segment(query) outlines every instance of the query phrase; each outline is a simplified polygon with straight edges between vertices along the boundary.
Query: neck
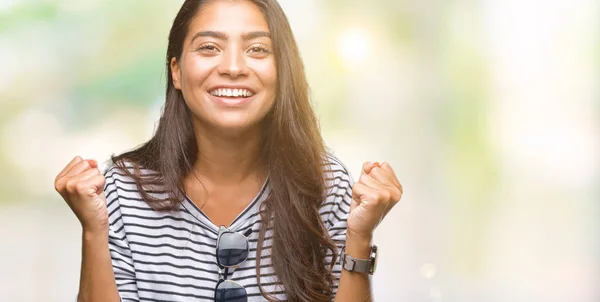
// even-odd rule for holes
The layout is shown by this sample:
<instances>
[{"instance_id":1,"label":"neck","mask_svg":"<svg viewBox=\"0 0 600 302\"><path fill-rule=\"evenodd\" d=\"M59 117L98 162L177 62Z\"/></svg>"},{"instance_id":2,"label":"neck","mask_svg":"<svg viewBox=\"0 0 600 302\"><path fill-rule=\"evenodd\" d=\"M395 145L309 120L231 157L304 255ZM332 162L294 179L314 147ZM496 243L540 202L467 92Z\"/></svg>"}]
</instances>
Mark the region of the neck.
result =
<instances>
[{"instance_id":1,"label":"neck","mask_svg":"<svg viewBox=\"0 0 600 302\"><path fill-rule=\"evenodd\" d=\"M195 127L198 146L198 156L193 165L193 171L197 176L214 184L223 185L233 185L238 184L249 178L255 178L262 179L263 169L261 165L262 126L258 125L249 129L233 134L229 131L226 133L213 129L209 129L198 124Z\"/></svg>"}]
</instances>

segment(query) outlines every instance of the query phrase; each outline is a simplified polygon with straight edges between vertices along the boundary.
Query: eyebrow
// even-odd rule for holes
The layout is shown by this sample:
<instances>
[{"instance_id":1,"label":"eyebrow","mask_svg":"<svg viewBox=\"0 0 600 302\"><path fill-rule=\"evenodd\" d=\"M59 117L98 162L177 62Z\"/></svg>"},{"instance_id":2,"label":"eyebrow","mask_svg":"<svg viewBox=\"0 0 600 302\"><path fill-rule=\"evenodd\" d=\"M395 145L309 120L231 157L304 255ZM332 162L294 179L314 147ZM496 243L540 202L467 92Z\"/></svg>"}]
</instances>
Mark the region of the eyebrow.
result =
<instances>
[{"instance_id":1,"label":"eyebrow","mask_svg":"<svg viewBox=\"0 0 600 302\"><path fill-rule=\"evenodd\" d=\"M217 31L201 31L197 33L192 37L190 44L192 44L196 38L201 37L212 37L221 40L227 40L229 37L226 33ZM254 32L249 32L242 34L242 39L245 40L251 40L256 38L263 37L271 38L271 36L269 32L261 31L252 31Z\"/></svg>"}]
</instances>

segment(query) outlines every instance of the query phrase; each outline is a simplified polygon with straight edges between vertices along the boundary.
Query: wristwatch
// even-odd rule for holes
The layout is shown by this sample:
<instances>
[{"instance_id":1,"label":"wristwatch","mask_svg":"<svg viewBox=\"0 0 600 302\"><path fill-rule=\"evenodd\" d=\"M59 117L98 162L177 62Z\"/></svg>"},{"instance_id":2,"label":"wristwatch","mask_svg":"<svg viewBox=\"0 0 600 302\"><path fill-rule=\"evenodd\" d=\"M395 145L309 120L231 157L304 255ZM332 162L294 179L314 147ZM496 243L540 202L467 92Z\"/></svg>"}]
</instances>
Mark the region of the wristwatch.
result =
<instances>
[{"instance_id":1,"label":"wristwatch","mask_svg":"<svg viewBox=\"0 0 600 302\"><path fill-rule=\"evenodd\" d=\"M345 270L352 272L367 273L372 276L375 271L377 263L377 253L378 249L376 245L372 245L370 253L370 259L361 259L353 258L352 256L345 254L345 247L342 248L341 252L340 263Z\"/></svg>"}]
</instances>

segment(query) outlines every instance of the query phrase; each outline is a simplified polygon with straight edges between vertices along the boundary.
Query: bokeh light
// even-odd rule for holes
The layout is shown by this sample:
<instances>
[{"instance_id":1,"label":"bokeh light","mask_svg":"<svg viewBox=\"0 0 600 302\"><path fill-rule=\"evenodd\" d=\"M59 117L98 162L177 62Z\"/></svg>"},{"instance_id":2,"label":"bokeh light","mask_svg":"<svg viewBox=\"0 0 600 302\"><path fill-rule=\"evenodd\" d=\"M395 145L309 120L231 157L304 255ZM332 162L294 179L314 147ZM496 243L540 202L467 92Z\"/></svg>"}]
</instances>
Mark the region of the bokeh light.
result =
<instances>
[{"instance_id":1,"label":"bokeh light","mask_svg":"<svg viewBox=\"0 0 600 302\"><path fill-rule=\"evenodd\" d=\"M371 48L370 46L372 42L367 35L364 30L356 29L349 29L340 36L339 41L338 49L341 56L347 64L354 64L363 62L371 53Z\"/></svg>"},{"instance_id":2,"label":"bokeh light","mask_svg":"<svg viewBox=\"0 0 600 302\"><path fill-rule=\"evenodd\" d=\"M532 0L424 1L279 0L289 18L306 67L313 102L326 143L358 179L363 161L389 161L406 190L403 199L378 227L374 240L379 247L379 266L372 285L376 301L600 302L600 131L600 3L595 0ZM164 101L164 57L169 29L182 0L138 0L118 1L0 0L0 234L5 248L0 249L0 291L3 301L73 301L78 288L80 257L80 224L53 188L54 177L70 159L77 155L98 160L102 169L111 154L124 152L146 141L154 129Z\"/></svg>"}]
</instances>

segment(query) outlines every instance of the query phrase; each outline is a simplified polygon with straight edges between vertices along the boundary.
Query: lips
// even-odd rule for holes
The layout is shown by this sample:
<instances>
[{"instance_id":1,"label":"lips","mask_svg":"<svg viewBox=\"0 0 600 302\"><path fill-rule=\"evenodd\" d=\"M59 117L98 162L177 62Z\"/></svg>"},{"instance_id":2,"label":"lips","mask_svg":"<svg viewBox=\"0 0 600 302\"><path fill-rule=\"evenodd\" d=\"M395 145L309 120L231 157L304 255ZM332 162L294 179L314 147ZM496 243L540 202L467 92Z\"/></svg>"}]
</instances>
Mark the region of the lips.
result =
<instances>
[{"instance_id":1,"label":"lips","mask_svg":"<svg viewBox=\"0 0 600 302\"><path fill-rule=\"evenodd\" d=\"M245 96L240 96L238 90L238 96L233 96L234 91L231 91L232 96L221 96L210 93L208 95L218 106L228 108L235 108L242 107L254 100L257 94L253 94ZM242 93L243 95L243 90Z\"/></svg>"},{"instance_id":2,"label":"lips","mask_svg":"<svg viewBox=\"0 0 600 302\"><path fill-rule=\"evenodd\" d=\"M225 87L221 88L218 88L210 90L209 91L210 94L214 96L221 97L231 97L235 98L242 97L244 98L253 96L255 94L252 90L245 88L234 88Z\"/></svg>"}]
</instances>

